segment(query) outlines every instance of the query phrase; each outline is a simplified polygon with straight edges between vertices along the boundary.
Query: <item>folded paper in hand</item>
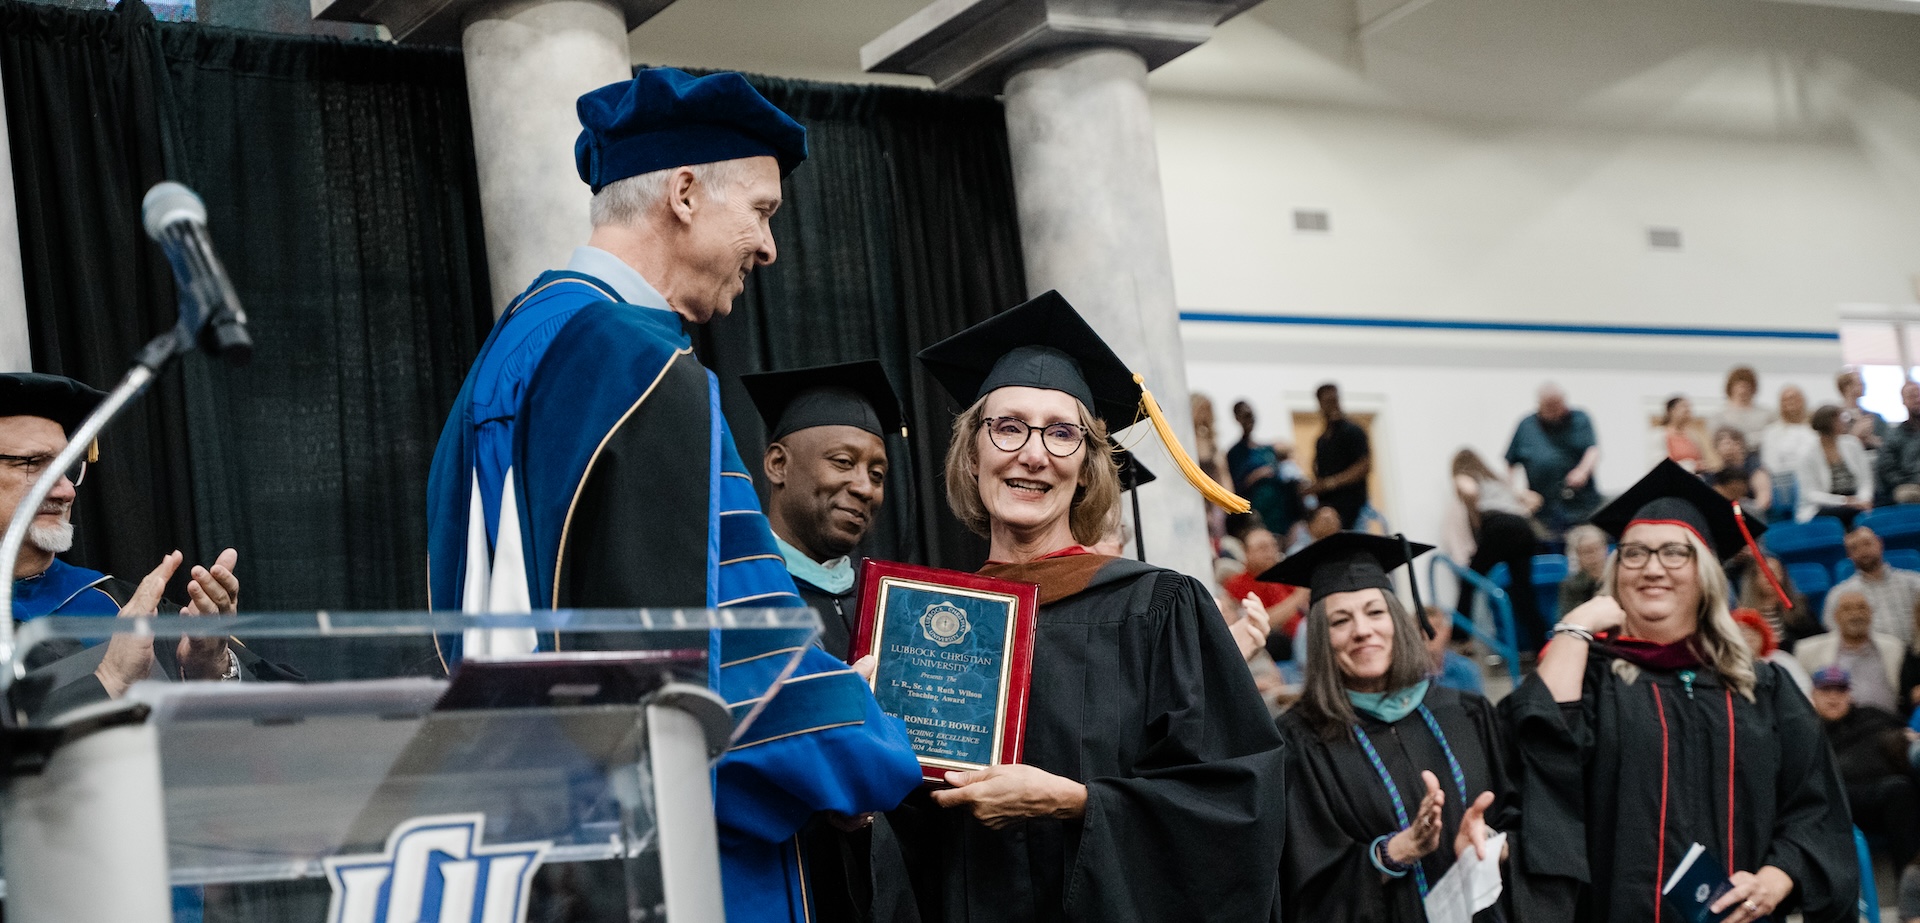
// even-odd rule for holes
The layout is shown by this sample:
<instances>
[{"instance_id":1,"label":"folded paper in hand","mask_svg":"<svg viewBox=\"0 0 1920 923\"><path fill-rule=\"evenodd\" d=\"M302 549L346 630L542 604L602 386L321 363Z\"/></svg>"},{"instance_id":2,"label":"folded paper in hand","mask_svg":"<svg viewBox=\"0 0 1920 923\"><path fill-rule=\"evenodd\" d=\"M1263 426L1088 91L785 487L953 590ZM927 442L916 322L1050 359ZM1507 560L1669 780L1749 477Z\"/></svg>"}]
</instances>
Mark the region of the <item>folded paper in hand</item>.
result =
<instances>
[{"instance_id":1,"label":"folded paper in hand","mask_svg":"<svg viewBox=\"0 0 1920 923\"><path fill-rule=\"evenodd\" d=\"M1486 859L1479 859L1470 847L1430 890L1424 902L1428 923L1469 923L1475 914L1493 905L1502 893L1500 861L1506 842L1506 833L1496 833L1487 837L1485 844Z\"/></svg>"}]
</instances>

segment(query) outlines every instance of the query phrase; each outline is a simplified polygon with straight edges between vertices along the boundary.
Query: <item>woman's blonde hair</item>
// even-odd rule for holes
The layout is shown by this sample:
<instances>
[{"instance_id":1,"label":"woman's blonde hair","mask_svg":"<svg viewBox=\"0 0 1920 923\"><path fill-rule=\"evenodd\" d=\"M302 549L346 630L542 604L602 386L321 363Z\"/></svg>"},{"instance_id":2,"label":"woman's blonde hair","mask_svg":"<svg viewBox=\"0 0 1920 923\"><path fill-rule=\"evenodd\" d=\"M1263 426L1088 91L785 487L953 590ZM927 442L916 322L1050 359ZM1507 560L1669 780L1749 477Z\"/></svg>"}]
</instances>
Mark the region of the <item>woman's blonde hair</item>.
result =
<instances>
[{"instance_id":1,"label":"woman's blonde hair","mask_svg":"<svg viewBox=\"0 0 1920 923\"><path fill-rule=\"evenodd\" d=\"M1700 601L1695 630L1691 640L1695 655L1725 683L1750 701L1754 699L1756 676L1754 657L1731 613L1729 582L1717 554L1689 529L1687 536L1688 543L1693 549ZM1619 599L1616 589L1620 567L1620 556L1617 547L1606 564L1601 593Z\"/></svg>"},{"instance_id":2,"label":"woman's blonde hair","mask_svg":"<svg viewBox=\"0 0 1920 923\"><path fill-rule=\"evenodd\" d=\"M1099 542L1106 533L1111 513L1118 508L1120 493L1119 480L1106 425L1076 399L1076 410L1085 433L1082 447L1086 450L1080 469L1079 482L1071 508L1069 526L1075 541L1088 546ZM946 496L952 513L970 530L983 537L990 537L990 520L979 491L979 450L977 438L985 418L984 408L987 398L983 396L955 418L945 465Z\"/></svg>"}]
</instances>

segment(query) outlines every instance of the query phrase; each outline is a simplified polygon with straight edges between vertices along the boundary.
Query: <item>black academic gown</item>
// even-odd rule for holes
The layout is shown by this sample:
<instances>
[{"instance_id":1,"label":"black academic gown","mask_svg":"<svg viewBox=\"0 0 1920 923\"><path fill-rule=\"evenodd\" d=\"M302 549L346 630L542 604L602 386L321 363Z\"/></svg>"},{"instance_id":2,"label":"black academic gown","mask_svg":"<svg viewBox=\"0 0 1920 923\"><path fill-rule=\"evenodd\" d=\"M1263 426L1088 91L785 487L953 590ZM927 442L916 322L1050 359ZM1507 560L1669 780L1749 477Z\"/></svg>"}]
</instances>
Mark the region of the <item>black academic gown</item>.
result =
<instances>
[{"instance_id":1,"label":"black academic gown","mask_svg":"<svg viewBox=\"0 0 1920 923\"><path fill-rule=\"evenodd\" d=\"M819 614L823 629L817 643L830 654L842 660L850 660L849 654L857 618L857 584L844 593L836 594L820 588L790 573L802 600Z\"/></svg>"},{"instance_id":2,"label":"black academic gown","mask_svg":"<svg viewBox=\"0 0 1920 923\"><path fill-rule=\"evenodd\" d=\"M1535 675L1501 703L1500 712L1516 749L1515 782L1524 806L1522 872L1551 902L1531 919L1622 923L1677 919L1656 900L1659 888L1696 841L1734 872L1774 865L1792 877L1797 888L1774 914L1776 920L1797 909L1808 923L1851 921L1860 884L1848 807L1833 756L1809 703L1788 676L1768 662L1757 661L1753 702L1724 686L1710 670L1668 672L1635 668L1595 645L1589 655L1581 700L1562 705Z\"/></svg>"},{"instance_id":3,"label":"black academic gown","mask_svg":"<svg viewBox=\"0 0 1920 923\"><path fill-rule=\"evenodd\" d=\"M1390 796L1356 738L1350 733L1328 742L1294 710L1278 719L1289 752L1287 833L1281 868L1285 920L1306 923L1416 923L1427 920L1415 875L1387 880L1369 858L1374 838L1400 830ZM1508 832L1510 855L1519 849L1517 806L1503 762L1504 742L1493 707L1483 697L1433 685L1424 698L1461 766L1469 800L1489 790L1497 797L1485 817L1492 829ZM1421 770L1434 772L1445 795L1441 843L1422 863L1429 885L1436 884L1455 862L1453 846L1464 810L1443 750L1418 711L1391 724L1361 713L1359 721L1397 785L1409 817L1425 793ZM1513 887L1506 885L1500 902L1475 916L1478 922L1530 919Z\"/></svg>"},{"instance_id":4,"label":"black academic gown","mask_svg":"<svg viewBox=\"0 0 1920 923\"><path fill-rule=\"evenodd\" d=\"M990 576L1041 583L1024 762L1088 786L1085 815L1079 820L1029 819L993 831L963 809L940 809L924 798L908 800L919 829L902 825L924 920L949 923L1267 921L1272 913L1286 807L1282 784L1285 750L1239 653L1205 588L1184 575L1125 559L1080 555L982 570Z\"/></svg>"}]
</instances>

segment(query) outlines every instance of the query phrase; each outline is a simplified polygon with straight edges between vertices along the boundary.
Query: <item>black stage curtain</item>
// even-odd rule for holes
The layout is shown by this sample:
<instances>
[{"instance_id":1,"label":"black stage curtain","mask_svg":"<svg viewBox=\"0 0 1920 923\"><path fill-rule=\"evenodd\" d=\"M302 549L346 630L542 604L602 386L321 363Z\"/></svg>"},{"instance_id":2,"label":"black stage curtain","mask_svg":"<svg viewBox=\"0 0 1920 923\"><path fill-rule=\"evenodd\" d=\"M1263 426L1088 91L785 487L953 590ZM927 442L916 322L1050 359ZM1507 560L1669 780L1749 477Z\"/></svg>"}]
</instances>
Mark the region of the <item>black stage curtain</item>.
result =
<instances>
[{"instance_id":1,"label":"black stage curtain","mask_svg":"<svg viewBox=\"0 0 1920 923\"><path fill-rule=\"evenodd\" d=\"M182 180L205 197L212 237L252 318L254 364L236 371L190 356L109 433L75 510L82 538L70 560L136 579L172 547L206 563L225 545L239 549L244 605L252 611L424 607L424 483L438 429L491 319L462 63L458 53L314 39L293 40L184 25L156 25L143 3L124 3L113 13L63 10L0 2L0 76L5 80L35 367L107 387L119 379L136 347L173 322L175 297L165 262L139 229L139 203L147 187L162 178Z\"/></svg>"},{"instance_id":2,"label":"black stage curtain","mask_svg":"<svg viewBox=\"0 0 1920 923\"><path fill-rule=\"evenodd\" d=\"M244 604L250 611L424 607L424 481L445 412L492 321L462 62L458 53L324 39L293 39L155 22L140 2L97 13L0 0L0 59L20 214L34 367L111 387L138 346L173 322L175 295L165 262L139 229L139 199L154 181L178 178L206 198L211 232L253 321L255 364L236 371L190 356L106 434L103 459L80 490L75 562L136 579L173 547L205 562L229 544L240 551ZM920 91L752 78L769 97L809 126L814 157L787 182L787 204L775 219L780 261L754 275L734 315L700 332L701 356L721 377L729 417L749 467L756 470L765 432L737 380L745 372L879 356L906 394L913 438L898 442L885 512L866 553L973 569L986 549L947 513L941 475L953 405L911 358L917 349L1022 300L1025 286L1000 105Z\"/></svg>"},{"instance_id":3,"label":"black stage curtain","mask_svg":"<svg viewBox=\"0 0 1920 923\"><path fill-rule=\"evenodd\" d=\"M766 431L737 377L743 373L873 358L884 364L907 405L910 438L888 440L892 463L882 516L858 553L971 570L985 561L986 544L954 520L945 501L943 469L956 406L912 357L920 348L1024 300L1025 284L1002 106L996 101L901 88L828 84L749 76L758 90L809 128L810 158L786 180L783 205L772 222L779 255L774 265L755 271L732 314L705 327L696 344L703 361L721 377L724 403L737 443L765 496L759 461Z\"/></svg>"}]
</instances>

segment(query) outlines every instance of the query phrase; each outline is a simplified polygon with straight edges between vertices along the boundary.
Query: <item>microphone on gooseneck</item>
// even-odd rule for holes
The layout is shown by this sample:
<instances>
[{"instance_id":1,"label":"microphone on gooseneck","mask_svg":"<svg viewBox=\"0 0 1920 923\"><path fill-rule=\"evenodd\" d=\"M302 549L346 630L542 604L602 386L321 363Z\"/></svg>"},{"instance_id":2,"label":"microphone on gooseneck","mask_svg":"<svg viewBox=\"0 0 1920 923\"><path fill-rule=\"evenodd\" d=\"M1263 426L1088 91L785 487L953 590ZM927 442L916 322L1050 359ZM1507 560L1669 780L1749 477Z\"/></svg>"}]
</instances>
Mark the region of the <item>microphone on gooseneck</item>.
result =
<instances>
[{"instance_id":1,"label":"microphone on gooseneck","mask_svg":"<svg viewBox=\"0 0 1920 923\"><path fill-rule=\"evenodd\" d=\"M203 352L218 356L233 367L248 363L254 347L246 328L247 318L221 262L216 257L206 230L207 210L199 196L180 183L168 181L155 184L143 199L142 219L146 232L162 249L171 264L180 293L180 319L176 328L182 349L195 342Z\"/></svg>"}]
</instances>

